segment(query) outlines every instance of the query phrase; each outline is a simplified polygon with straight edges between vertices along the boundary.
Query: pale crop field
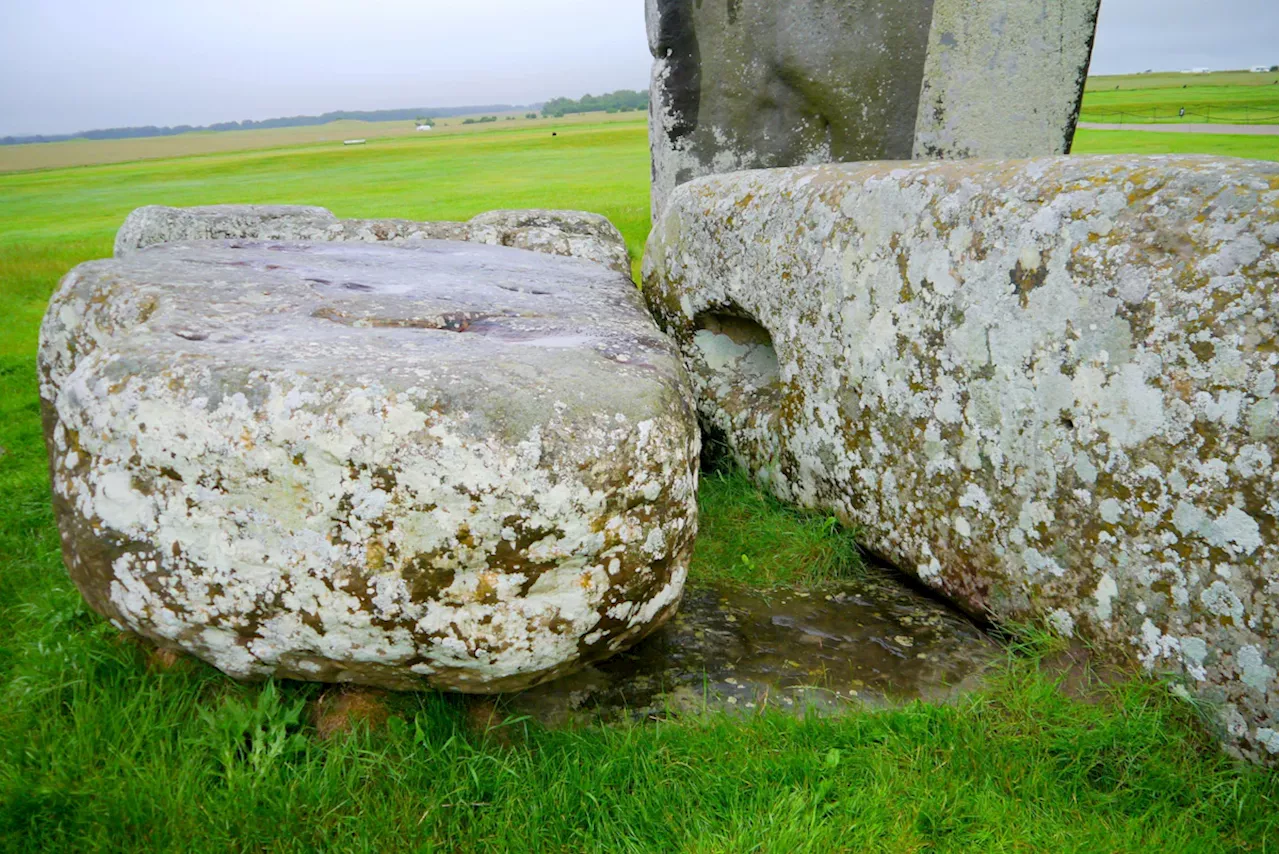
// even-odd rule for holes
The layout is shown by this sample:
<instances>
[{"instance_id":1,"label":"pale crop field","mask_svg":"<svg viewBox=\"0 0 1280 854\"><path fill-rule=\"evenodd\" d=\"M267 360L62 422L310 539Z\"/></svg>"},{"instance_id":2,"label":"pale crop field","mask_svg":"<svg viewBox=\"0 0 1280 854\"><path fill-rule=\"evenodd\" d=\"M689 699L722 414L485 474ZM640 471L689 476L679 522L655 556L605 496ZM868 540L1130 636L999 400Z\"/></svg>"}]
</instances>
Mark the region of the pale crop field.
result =
<instances>
[{"instance_id":1,"label":"pale crop field","mask_svg":"<svg viewBox=\"0 0 1280 854\"><path fill-rule=\"evenodd\" d=\"M425 142L434 137L462 133L469 134L539 128L549 133L586 124L643 121L643 115L635 113L597 113L575 114L555 119L526 119L526 110L510 113L494 113L499 121L480 124L464 124L466 119L480 116L458 116L436 120L431 131L417 131L412 121L372 122L347 120L312 126L213 132L196 132L172 136L113 140L71 140L63 142L0 146L0 172L92 165L310 145L326 148L340 147L345 140L358 139L412 138Z\"/></svg>"},{"instance_id":2,"label":"pale crop field","mask_svg":"<svg viewBox=\"0 0 1280 854\"><path fill-rule=\"evenodd\" d=\"M455 696L409 695L375 700L380 712L325 740L311 714L325 687L289 682L241 686L200 663L166 664L90 612L62 568L50 503L35 376L35 349L40 315L59 278L80 261L109 256L115 230L129 210L144 204L299 203L326 205L341 216L461 219L492 208L555 207L597 210L619 226L636 258L649 231L649 164L644 120L620 117L612 123L582 119L507 129L503 123L435 137L386 137L349 149L313 141L301 146L0 174L0 646L0 850L7 851L806 851L1132 851L1195 852L1276 850L1277 773L1239 765L1223 755L1201 724L1202 710L1173 697L1158 677L1095 687L1087 701L1061 688L1055 645L1034 627L1012 627L1007 661L984 690L952 705L923 705L823 719L699 717L552 732ZM801 584L862 571L850 533L766 499L732 471L707 473L703 478L701 534L690 583ZM1106 147L1107 135L1081 134L1082 147Z\"/></svg>"}]
</instances>

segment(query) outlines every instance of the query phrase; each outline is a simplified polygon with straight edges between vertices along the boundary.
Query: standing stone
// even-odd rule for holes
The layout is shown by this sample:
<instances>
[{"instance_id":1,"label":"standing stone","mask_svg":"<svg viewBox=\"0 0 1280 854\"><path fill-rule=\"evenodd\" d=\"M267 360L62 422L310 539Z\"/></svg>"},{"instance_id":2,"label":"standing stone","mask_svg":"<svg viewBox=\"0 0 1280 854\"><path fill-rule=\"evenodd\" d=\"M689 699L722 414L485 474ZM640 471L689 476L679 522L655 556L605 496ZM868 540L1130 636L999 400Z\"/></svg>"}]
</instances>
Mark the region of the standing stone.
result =
<instances>
[{"instance_id":1,"label":"standing stone","mask_svg":"<svg viewBox=\"0 0 1280 854\"><path fill-rule=\"evenodd\" d=\"M650 130L653 167L652 205L655 221L674 187L695 177L743 169L848 161L1037 156L1069 152L1090 58L1099 0L699 0L646 0L646 14L653 65Z\"/></svg>"},{"instance_id":2,"label":"standing stone","mask_svg":"<svg viewBox=\"0 0 1280 854\"><path fill-rule=\"evenodd\" d=\"M865 545L970 609L1006 620L1046 622L1063 635L1082 638L1108 657L1156 672L1175 672L1218 713L1228 742L1247 756L1275 761L1277 748L1277 182L1274 164L1208 157L1063 157L1014 162L870 163L755 171L699 179L676 190L645 251L645 291L652 309L682 347L704 425L723 436L740 462L780 498L830 510L863 533Z\"/></svg>"},{"instance_id":3,"label":"standing stone","mask_svg":"<svg viewBox=\"0 0 1280 854\"><path fill-rule=\"evenodd\" d=\"M514 247L560 256L585 258L630 276L631 264L624 238L606 217L598 214L567 210L500 210L483 213L466 222L438 221L421 222L397 219L361 219L341 220L325 208L308 206L246 205L219 205L182 208L153 205L133 210L117 233L113 252L118 258L145 247L180 241L222 239L387 243L398 245L424 240L454 240Z\"/></svg>"},{"instance_id":4,"label":"standing stone","mask_svg":"<svg viewBox=\"0 0 1280 854\"><path fill-rule=\"evenodd\" d=\"M90 605L117 625L198 657L237 678L277 677L483 692L519 690L599 660L640 640L670 616L679 603L695 533L698 433L685 372L672 343L657 330L630 278L592 262L493 246L423 240L405 246L208 240L159 246L81 265L64 278L41 326L40 385L54 499L67 568Z\"/></svg>"}]
</instances>

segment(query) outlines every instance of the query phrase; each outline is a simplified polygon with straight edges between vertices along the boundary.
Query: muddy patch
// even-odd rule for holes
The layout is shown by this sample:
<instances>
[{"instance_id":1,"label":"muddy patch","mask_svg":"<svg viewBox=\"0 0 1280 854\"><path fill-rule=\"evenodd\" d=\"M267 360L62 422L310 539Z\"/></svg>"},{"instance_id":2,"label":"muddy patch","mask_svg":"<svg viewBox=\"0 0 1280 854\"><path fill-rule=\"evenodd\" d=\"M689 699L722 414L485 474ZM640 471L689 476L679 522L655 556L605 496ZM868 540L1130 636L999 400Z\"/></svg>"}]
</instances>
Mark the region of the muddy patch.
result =
<instances>
[{"instance_id":1,"label":"muddy patch","mask_svg":"<svg viewBox=\"0 0 1280 854\"><path fill-rule=\"evenodd\" d=\"M750 714L770 709L831 714L855 708L884 708L915 700L946 701L978 686L985 669L1005 656L1000 647L960 615L910 590L877 579L829 585L815 590L752 591L723 587L690 588L676 616L646 641L624 653L568 677L505 699L510 714L527 715L549 726L663 718L671 715L716 711Z\"/></svg>"}]
</instances>

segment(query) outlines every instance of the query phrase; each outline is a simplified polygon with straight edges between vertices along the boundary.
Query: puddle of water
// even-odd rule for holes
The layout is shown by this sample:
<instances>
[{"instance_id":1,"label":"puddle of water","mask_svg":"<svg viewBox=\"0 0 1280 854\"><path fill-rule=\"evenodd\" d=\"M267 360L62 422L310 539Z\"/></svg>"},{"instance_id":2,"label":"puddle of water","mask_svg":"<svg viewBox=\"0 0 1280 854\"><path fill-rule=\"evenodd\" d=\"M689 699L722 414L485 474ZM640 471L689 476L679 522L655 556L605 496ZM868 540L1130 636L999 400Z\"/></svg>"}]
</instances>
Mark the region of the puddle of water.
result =
<instances>
[{"instance_id":1,"label":"puddle of water","mask_svg":"<svg viewBox=\"0 0 1280 854\"><path fill-rule=\"evenodd\" d=\"M882 708L919 699L944 702L980 685L982 671L1005 656L998 646L967 620L915 592L883 581L837 583L811 591L777 590L768 592L708 587L688 589L678 614L663 628L635 648L564 679L506 698L509 713L529 716L551 727L598 721L639 720L716 710L748 715L769 708L792 712L838 713L853 708Z\"/></svg>"}]
</instances>

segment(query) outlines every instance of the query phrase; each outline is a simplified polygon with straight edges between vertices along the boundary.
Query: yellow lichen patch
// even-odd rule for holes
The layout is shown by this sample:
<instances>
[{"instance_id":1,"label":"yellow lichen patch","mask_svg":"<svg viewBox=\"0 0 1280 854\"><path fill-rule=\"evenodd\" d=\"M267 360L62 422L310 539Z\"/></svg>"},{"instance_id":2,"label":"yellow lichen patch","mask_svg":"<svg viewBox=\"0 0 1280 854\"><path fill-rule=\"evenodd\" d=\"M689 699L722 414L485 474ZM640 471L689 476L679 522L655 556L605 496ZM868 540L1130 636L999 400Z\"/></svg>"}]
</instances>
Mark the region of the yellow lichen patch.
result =
<instances>
[{"instance_id":1,"label":"yellow lichen patch","mask_svg":"<svg viewBox=\"0 0 1280 854\"><path fill-rule=\"evenodd\" d=\"M379 572L386 566L388 553L387 548L380 542L376 540L372 540L367 543L366 550L365 564L368 569L373 572Z\"/></svg>"},{"instance_id":2,"label":"yellow lichen patch","mask_svg":"<svg viewBox=\"0 0 1280 854\"><path fill-rule=\"evenodd\" d=\"M474 596L474 601L484 604L492 604L497 601L499 577L496 573L488 572L483 572L478 575Z\"/></svg>"}]
</instances>

